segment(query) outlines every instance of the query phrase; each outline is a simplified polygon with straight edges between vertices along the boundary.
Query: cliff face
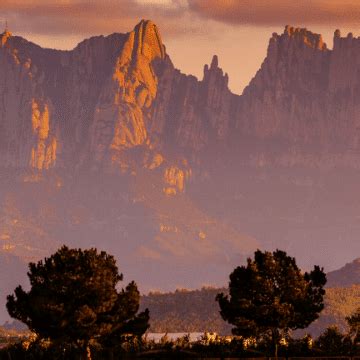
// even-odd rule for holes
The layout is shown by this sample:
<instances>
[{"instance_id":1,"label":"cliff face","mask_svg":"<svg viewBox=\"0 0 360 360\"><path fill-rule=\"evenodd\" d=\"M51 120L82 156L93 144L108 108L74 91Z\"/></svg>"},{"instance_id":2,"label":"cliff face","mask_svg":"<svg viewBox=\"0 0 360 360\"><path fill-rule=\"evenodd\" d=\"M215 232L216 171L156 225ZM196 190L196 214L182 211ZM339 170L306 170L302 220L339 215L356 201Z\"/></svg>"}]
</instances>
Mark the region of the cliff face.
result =
<instances>
[{"instance_id":1,"label":"cliff face","mask_svg":"<svg viewBox=\"0 0 360 360\"><path fill-rule=\"evenodd\" d=\"M1 70L1 95L2 101L0 122L2 127L1 136L2 151L1 152L2 164L6 166L26 168L31 167L39 170L69 165L70 158L73 164L81 159L81 150L88 147L89 128L92 124L95 107L105 81L111 74L114 61L124 42L124 35L116 35L105 38L101 37L83 41L72 52L43 49L21 38L2 34L2 47L0 51Z\"/></svg>"},{"instance_id":2,"label":"cliff face","mask_svg":"<svg viewBox=\"0 0 360 360\"><path fill-rule=\"evenodd\" d=\"M359 55L358 45L360 40L353 38L351 34L342 39L338 30L334 34L334 49L329 51L320 36L304 29L297 29L287 26L282 35L273 34L269 44L267 56L258 72L242 95L240 111L237 117L236 127L243 136L249 136L265 143L270 143L277 153L276 163L284 166L301 165L315 167L343 165L359 168L358 154L359 150L359 101L356 96L360 85L358 73Z\"/></svg>"},{"instance_id":3,"label":"cliff face","mask_svg":"<svg viewBox=\"0 0 360 360\"><path fill-rule=\"evenodd\" d=\"M194 77L184 75L174 68L166 53L156 26L149 21L142 21L128 34L114 34L107 37L96 37L82 42L73 51L60 51L41 48L9 33L2 34L0 55L1 67L1 93L2 103L0 116L2 143L1 157L3 166L42 169L57 167L82 168L115 168L126 171L137 166L155 167L160 156L166 160L166 155L202 149L214 141L224 141L227 137L237 98L227 89L228 77L218 66L218 58L214 56L211 65L204 68L204 79L200 82ZM139 160L133 153L134 148L143 153Z\"/></svg>"},{"instance_id":4,"label":"cliff face","mask_svg":"<svg viewBox=\"0 0 360 360\"><path fill-rule=\"evenodd\" d=\"M135 278L148 286L171 288L175 279L184 279L184 286L194 286L211 281L224 281L230 270L260 245L289 249L309 267L323 259L324 249L328 251L327 261L331 265L334 253L341 262L359 248L358 218L360 199L358 190L359 174L348 169L360 168L359 143L360 40L335 32L333 50L327 49L320 36L303 29L286 28L283 34L271 36L267 57L242 96L232 94L228 88L228 77L220 67L216 55L205 68L202 80L184 75L174 67L162 43L157 27L150 21L142 21L129 33L94 37L84 41L70 52L45 49L7 32L0 35L0 256L10 254L26 261L40 259L64 243L78 247L98 246L114 254ZM339 184L349 191L345 194L339 191ZM323 167L334 168L327 171L313 171ZM337 170L343 164L343 173Z\"/></svg>"},{"instance_id":5,"label":"cliff face","mask_svg":"<svg viewBox=\"0 0 360 360\"><path fill-rule=\"evenodd\" d=\"M228 76L218 66L218 58L214 55L210 67L205 64L203 81L198 81L194 76L185 76L173 67L169 59L164 63L155 64L155 69L159 78L159 96L155 102L152 116L154 124L151 129L152 136L163 139L164 144L175 144L182 150L199 151L217 142L223 142L228 136L230 126L238 97L230 92L228 88Z\"/></svg>"},{"instance_id":6,"label":"cliff face","mask_svg":"<svg viewBox=\"0 0 360 360\"><path fill-rule=\"evenodd\" d=\"M1 35L0 62L0 99L1 148L0 155L2 166L39 169L60 168L118 169L124 172L134 171L138 166L150 169L161 167L164 175L170 166L188 161L196 163L212 150L226 148L236 156L245 156L247 161L261 167L271 161L286 166L297 164L315 166L342 163L355 167L360 166L356 154L359 150L360 102L357 95L360 88L358 40L349 35L342 39L338 30L334 33L334 50L328 50L320 35L287 26L283 34L274 34L270 40L267 56L260 69L241 96L233 95L228 88L228 76L219 68L217 56L204 69L204 78L200 81L192 76L187 76L175 69L166 53L156 26L151 21L142 21L130 33L96 37L84 41L71 51L60 51L41 48L7 32ZM189 167L183 167L180 171L188 171Z\"/></svg>"},{"instance_id":7,"label":"cliff face","mask_svg":"<svg viewBox=\"0 0 360 360\"><path fill-rule=\"evenodd\" d=\"M261 68L244 92L241 111L237 124L242 133L249 134L261 139L266 139L278 137L285 142L304 145L317 143L322 144L322 131L329 130L324 121L326 115L323 110L324 98L328 84L328 74L330 54L322 40L321 36L312 34L304 29L294 29L286 26L285 32L281 35L274 34L270 40L267 56Z\"/></svg>"},{"instance_id":8,"label":"cliff face","mask_svg":"<svg viewBox=\"0 0 360 360\"><path fill-rule=\"evenodd\" d=\"M1 156L4 164L16 167L31 167L39 170L54 167L78 167L84 165L94 166L101 161L117 162L121 150L145 143L148 137L145 122L145 109L149 108L157 93L157 80L149 64L156 58L163 58L165 53L158 33L154 24L142 21L132 32L124 35L114 34L109 36L92 38L81 43L73 51L60 51L44 49L8 33L2 35L0 57L1 65L2 104L1 108L2 146Z\"/></svg>"}]
</instances>

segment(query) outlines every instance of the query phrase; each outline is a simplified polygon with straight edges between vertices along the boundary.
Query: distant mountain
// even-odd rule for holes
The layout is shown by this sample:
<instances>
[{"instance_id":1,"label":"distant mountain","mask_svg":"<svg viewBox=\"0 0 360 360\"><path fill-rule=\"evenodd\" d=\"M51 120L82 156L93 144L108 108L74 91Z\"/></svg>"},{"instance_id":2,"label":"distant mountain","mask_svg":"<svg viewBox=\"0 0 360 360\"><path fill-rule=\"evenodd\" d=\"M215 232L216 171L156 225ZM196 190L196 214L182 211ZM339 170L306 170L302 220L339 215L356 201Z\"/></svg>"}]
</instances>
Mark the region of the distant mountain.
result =
<instances>
[{"instance_id":1,"label":"distant mountain","mask_svg":"<svg viewBox=\"0 0 360 360\"><path fill-rule=\"evenodd\" d=\"M337 270L328 273L327 276L328 281L327 286L330 287L345 287L355 285L360 285L360 257L349 263L348 263L343 267Z\"/></svg>"},{"instance_id":2,"label":"distant mountain","mask_svg":"<svg viewBox=\"0 0 360 360\"><path fill-rule=\"evenodd\" d=\"M335 32L333 50L329 50L320 36L307 30L287 26L282 34L272 34L264 63L242 95L233 94L228 88L228 75L220 68L217 56L205 68L202 80L183 74L174 67L162 41L158 28L153 22L143 20L129 33L93 37L83 41L70 51L45 49L7 31L0 35L0 267L9 276L9 288L24 280L25 271L6 271L6 269L26 269L26 264L48 255L63 244L85 247L95 246L114 254L126 278L135 279L143 292L152 289L170 290L177 286L196 288L204 284L223 285L231 270L259 248L281 248L297 258L303 269L315 264L335 268L360 251L359 205L360 157L359 130L360 40ZM0 295L2 305L8 292L8 286Z\"/></svg>"},{"instance_id":3,"label":"distant mountain","mask_svg":"<svg viewBox=\"0 0 360 360\"><path fill-rule=\"evenodd\" d=\"M231 326L221 318L218 304L215 300L216 295L221 292L226 292L226 288L203 288L199 290L178 290L168 293L151 293L141 298L141 307L150 309L150 332L197 332L214 331L223 335L231 334ZM297 330L297 335L309 333L314 337L319 336L329 325L337 325L341 331L347 332L347 326L345 318L355 312L360 306L360 285L356 285L346 288L329 288L326 290L325 303L325 307L318 320L312 323L307 329L301 330Z\"/></svg>"}]
</instances>

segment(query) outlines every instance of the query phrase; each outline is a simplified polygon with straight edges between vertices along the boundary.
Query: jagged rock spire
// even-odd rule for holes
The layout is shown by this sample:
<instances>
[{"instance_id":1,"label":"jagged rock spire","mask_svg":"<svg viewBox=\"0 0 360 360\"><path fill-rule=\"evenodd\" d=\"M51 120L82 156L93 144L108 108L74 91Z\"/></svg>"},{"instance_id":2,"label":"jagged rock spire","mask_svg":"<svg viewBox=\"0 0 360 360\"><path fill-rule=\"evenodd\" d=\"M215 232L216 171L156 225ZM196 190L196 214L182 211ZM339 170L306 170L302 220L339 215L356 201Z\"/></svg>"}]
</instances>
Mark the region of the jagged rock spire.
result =
<instances>
[{"instance_id":1,"label":"jagged rock spire","mask_svg":"<svg viewBox=\"0 0 360 360\"><path fill-rule=\"evenodd\" d=\"M0 47L3 47L7 41L8 38L11 37L12 34L11 33L8 29L8 22L9 21L5 20L5 26L4 31L1 35L0 33Z\"/></svg>"},{"instance_id":2,"label":"jagged rock spire","mask_svg":"<svg viewBox=\"0 0 360 360\"><path fill-rule=\"evenodd\" d=\"M11 32L9 30L8 24L8 20L6 19L4 23L5 23L4 26L3 36L4 35L9 35L7 36L11 35Z\"/></svg>"},{"instance_id":3,"label":"jagged rock spire","mask_svg":"<svg viewBox=\"0 0 360 360\"><path fill-rule=\"evenodd\" d=\"M212 60L210 68L218 68L218 56L216 55L214 55L212 59Z\"/></svg>"}]
</instances>

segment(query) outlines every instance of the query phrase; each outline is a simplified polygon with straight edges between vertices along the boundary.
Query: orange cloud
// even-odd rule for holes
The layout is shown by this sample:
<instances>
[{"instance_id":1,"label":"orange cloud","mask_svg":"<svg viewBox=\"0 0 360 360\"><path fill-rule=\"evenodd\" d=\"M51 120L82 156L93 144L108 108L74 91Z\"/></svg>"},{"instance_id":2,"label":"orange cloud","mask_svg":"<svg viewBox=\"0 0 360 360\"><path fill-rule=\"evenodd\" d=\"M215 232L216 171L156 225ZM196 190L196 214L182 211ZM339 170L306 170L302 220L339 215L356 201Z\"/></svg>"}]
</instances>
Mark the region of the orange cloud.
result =
<instances>
[{"instance_id":1,"label":"orange cloud","mask_svg":"<svg viewBox=\"0 0 360 360\"><path fill-rule=\"evenodd\" d=\"M230 24L242 25L240 24L262 26L291 24L300 25L344 25L358 23L360 15L360 2L357 0L304 0L300 1L286 0L188 0L189 10L199 15L204 18L208 18Z\"/></svg>"},{"instance_id":2,"label":"orange cloud","mask_svg":"<svg viewBox=\"0 0 360 360\"><path fill-rule=\"evenodd\" d=\"M85 36L102 33L103 34L130 31L142 18L158 20L166 31L174 34L186 31L186 27L179 24L179 19L184 15L184 2L180 0L153 0L149 1L139 0L104 0L100 1L94 0L58 0L54 1L42 0L0 0L0 21L8 20L12 32L53 35L67 35L71 34Z\"/></svg>"},{"instance_id":3,"label":"orange cloud","mask_svg":"<svg viewBox=\"0 0 360 360\"><path fill-rule=\"evenodd\" d=\"M171 36L201 32L206 28L207 35L211 28L205 26L204 20L210 19L232 25L244 25L267 26L271 25L282 26L287 24L300 25L319 25L323 24L332 26L357 24L360 17L360 2L356 0L304 0L300 1L286 0L104 0L100 1L96 0L0 0L0 21L7 19L13 32L18 33L51 35L75 35L84 36L128 31L142 18L152 19L159 25L162 33Z\"/></svg>"}]
</instances>

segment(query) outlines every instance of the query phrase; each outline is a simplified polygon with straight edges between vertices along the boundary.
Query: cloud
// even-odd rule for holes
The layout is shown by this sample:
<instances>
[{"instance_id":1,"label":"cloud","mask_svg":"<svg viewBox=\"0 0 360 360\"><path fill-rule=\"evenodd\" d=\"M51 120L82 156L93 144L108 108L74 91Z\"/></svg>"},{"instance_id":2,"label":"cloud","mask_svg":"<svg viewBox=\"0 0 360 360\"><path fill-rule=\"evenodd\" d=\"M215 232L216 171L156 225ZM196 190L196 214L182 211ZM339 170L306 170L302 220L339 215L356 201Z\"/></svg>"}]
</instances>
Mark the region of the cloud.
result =
<instances>
[{"instance_id":1,"label":"cloud","mask_svg":"<svg viewBox=\"0 0 360 360\"><path fill-rule=\"evenodd\" d=\"M50 35L78 35L85 36L97 34L106 34L116 32L126 32L131 30L142 18L151 19L159 23L161 28L165 29L166 33L177 35L188 31L185 22L178 21L186 14L187 3L182 0L86 0L59 0L55 1L41 0L0 0L0 21L8 20L10 28L14 33L21 33ZM189 31L193 28L189 26Z\"/></svg>"},{"instance_id":2,"label":"cloud","mask_svg":"<svg viewBox=\"0 0 360 360\"><path fill-rule=\"evenodd\" d=\"M344 25L357 25L360 17L360 0L303 0L298 2L291 0L52 0L0 0L0 30L2 21L8 20L10 30L14 33L33 39L63 37L67 39L80 39L94 35L102 34L106 35L115 32L128 32L142 19L151 19L158 25L165 42L172 38L201 35L201 36L214 39L224 30L243 25L266 26L283 26L287 24L298 26L325 25L330 25L335 28Z\"/></svg>"},{"instance_id":3,"label":"cloud","mask_svg":"<svg viewBox=\"0 0 360 360\"><path fill-rule=\"evenodd\" d=\"M358 24L360 16L360 2L357 0L304 0L300 1L286 0L188 0L189 10L197 14L201 17L214 20L233 25L246 25L267 26L292 24L297 25L347 25Z\"/></svg>"}]
</instances>

